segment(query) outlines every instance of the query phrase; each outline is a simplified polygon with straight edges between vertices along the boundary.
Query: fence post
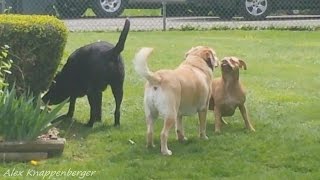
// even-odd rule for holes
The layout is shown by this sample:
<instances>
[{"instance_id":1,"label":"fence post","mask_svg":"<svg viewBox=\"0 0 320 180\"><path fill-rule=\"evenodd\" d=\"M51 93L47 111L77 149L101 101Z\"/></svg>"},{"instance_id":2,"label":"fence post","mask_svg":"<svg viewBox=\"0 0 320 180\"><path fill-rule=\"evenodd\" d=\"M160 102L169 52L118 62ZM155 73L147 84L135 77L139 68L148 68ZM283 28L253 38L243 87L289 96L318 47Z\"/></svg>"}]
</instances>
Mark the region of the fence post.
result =
<instances>
[{"instance_id":1,"label":"fence post","mask_svg":"<svg viewBox=\"0 0 320 180\"><path fill-rule=\"evenodd\" d=\"M4 13L5 9L5 0L0 0L0 5L1 7L0 12L1 10L0 14Z\"/></svg>"},{"instance_id":2,"label":"fence post","mask_svg":"<svg viewBox=\"0 0 320 180\"><path fill-rule=\"evenodd\" d=\"M162 10L163 24L163 31L166 31L166 17L167 19L166 10L166 4L168 4L164 1L162 1Z\"/></svg>"}]
</instances>

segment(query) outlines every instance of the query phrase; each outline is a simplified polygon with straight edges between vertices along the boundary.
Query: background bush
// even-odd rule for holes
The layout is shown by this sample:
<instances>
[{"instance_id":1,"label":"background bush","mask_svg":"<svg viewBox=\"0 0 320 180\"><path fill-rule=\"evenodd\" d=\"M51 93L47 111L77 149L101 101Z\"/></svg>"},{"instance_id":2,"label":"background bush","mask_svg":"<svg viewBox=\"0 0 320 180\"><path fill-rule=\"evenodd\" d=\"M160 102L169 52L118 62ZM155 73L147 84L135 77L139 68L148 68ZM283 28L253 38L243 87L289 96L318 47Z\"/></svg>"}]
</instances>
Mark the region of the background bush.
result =
<instances>
[{"instance_id":1,"label":"background bush","mask_svg":"<svg viewBox=\"0 0 320 180\"><path fill-rule=\"evenodd\" d=\"M0 46L9 45L9 56L14 61L11 69L12 75L8 76L8 82L12 85L15 81L18 92L23 92L29 88L35 95L47 89L53 78L61 59L65 45L67 36L67 30L63 22L54 17L48 16L14 15L0 15Z\"/></svg>"}]
</instances>

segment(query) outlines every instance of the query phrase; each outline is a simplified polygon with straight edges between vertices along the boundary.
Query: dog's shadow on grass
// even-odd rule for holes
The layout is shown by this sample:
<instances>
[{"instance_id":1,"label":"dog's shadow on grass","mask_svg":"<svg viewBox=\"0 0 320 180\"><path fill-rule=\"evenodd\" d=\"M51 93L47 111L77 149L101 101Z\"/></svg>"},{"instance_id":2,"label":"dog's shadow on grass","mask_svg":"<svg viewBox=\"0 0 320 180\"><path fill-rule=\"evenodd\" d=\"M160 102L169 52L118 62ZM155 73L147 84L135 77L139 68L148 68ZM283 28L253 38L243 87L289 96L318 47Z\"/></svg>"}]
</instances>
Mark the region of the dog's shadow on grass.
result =
<instances>
[{"instance_id":1,"label":"dog's shadow on grass","mask_svg":"<svg viewBox=\"0 0 320 180\"><path fill-rule=\"evenodd\" d=\"M115 126L109 125L111 126L104 125L100 125L96 127L89 127L75 119L70 118L62 116L55 120L55 123L57 123L57 126L56 126L60 131L60 132L59 136L67 139L71 139L86 138L88 135L96 133L103 131L106 131Z\"/></svg>"},{"instance_id":2,"label":"dog's shadow on grass","mask_svg":"<svg viewBox=\"0 0 320 180\"><path fill-rule=\"evenodd\" d=\"M207 131L206 131L209 138L217 136L225 136L227 134L237 134L239 135L243 133L248 134L253 133L255 133L245 128L242 122L233 122L228 121L227 124L222 124L221 128L221 132L219 133L214 132L215 128L215 125L213 123L207 124Z\"/></svg>"}]
</instances>

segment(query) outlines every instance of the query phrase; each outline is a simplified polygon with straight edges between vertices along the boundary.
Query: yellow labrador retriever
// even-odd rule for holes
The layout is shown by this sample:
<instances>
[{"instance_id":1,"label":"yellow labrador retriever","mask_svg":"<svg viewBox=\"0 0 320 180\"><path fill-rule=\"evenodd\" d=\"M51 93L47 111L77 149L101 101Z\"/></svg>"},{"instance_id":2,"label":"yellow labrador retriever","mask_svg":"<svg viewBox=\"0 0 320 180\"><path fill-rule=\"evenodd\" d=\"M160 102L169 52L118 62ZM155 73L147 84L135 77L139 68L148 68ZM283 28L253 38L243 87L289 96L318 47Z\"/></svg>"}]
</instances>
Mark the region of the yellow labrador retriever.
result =
<instances>
[{"instance_id":1,"label":"yellow labrador retriever","mask_svg":"<svg viewBox=\"0 0 320 180\"><path fill-rule=\"evenodd\" d=\"M215 132L219 133L221 130L221 126L222 122L226 124L222 117L231 116L234 114L236 108L239 108L245 123L247 129L252 130L250 131L255 131L248 117L247 111L245 105L246 96L245 93L244 88L239 79L239 69L242 68L247 69L246 63L242 60L235 57L226 57L221 60L221 67L222 77L215 78L212 83L212 96L210 100L209 110L213 110L215 117Z\"/></svg>"},{"instance_id":2,"label":"yellow labrador retriever","mask_svg":"<svg viewBox=\"0 0 320 180\"><path fill-rule=\"evenodd\" d=\"M186 140L182 123L182 116L192 115L198 112L199 120L199 134L201 138L207 138L206 133L206 118L209 101L211 93L212 74L217 61L216 53L212 48L203 46L198 46L189 50L186 54L186 58L176 69L172 70L165 69L154 72L150 71L146 62L153 49L151 48L142 48L136 55L134 61L134 67L138 74L146 78L147 82L145 86L144 101L145 112L147 128L147 146L154 147L153 138L153 124L158 115L164 118L164 125L161 134L161 153L165 155L171 155L172 153L167 146L167 141L170 128L174 125L176 126L176 132L178 140L182 141Z\"/></svg>"}]
</instances>

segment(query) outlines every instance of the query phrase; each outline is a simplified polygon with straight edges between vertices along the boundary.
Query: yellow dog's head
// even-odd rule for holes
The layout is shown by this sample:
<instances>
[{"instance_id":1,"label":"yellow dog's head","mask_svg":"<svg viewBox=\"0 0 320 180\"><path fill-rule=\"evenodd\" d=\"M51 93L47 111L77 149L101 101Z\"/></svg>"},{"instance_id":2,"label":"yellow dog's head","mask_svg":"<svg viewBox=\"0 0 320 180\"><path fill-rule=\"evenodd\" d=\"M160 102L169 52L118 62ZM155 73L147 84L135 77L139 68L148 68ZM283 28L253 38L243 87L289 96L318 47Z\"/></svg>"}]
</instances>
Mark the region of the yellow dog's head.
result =
<instances>
[{"instance_id":1,"label":"yellow dog's head","mask_svg":"<svg viewBox=\"0 0 320 180\"><path fill-rule=\"evenodd\" d=\"M212 70L216 67L218 66L218 59L216 55L216 53L212 48L205 46L195 46L197 47L192 47L186 54L186 58L188 58L190 56L195 56L199 57L204 60L207 64Z\"/></svg>"}]
</instances>

